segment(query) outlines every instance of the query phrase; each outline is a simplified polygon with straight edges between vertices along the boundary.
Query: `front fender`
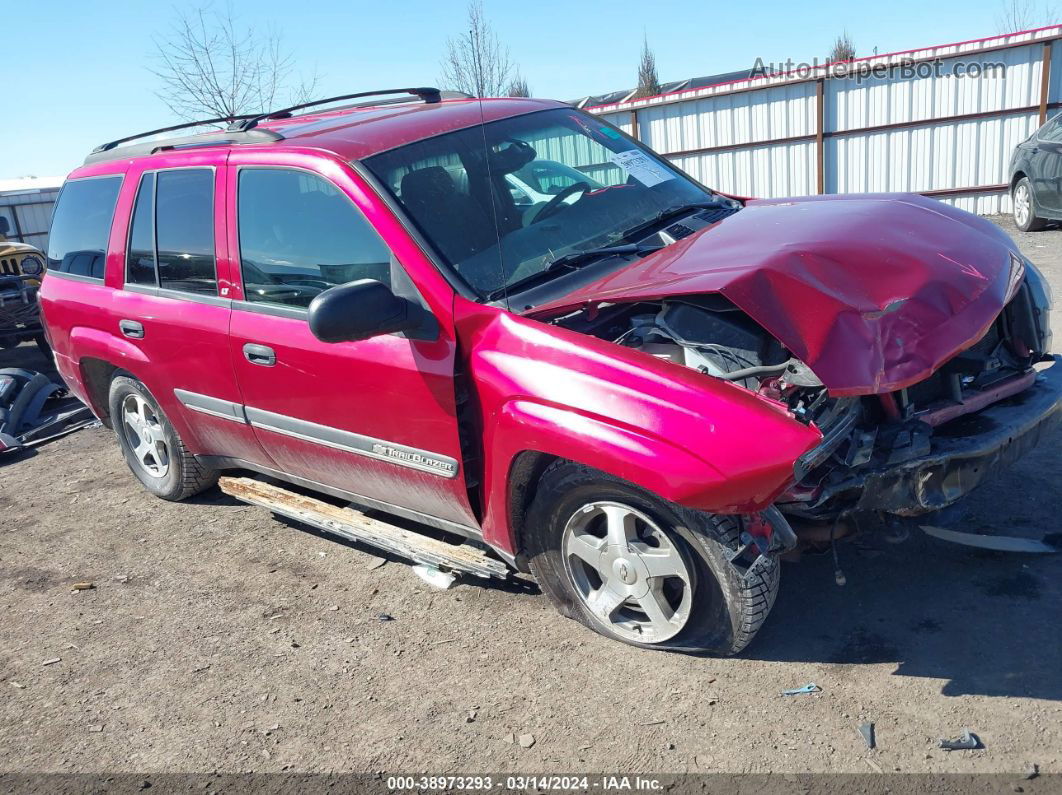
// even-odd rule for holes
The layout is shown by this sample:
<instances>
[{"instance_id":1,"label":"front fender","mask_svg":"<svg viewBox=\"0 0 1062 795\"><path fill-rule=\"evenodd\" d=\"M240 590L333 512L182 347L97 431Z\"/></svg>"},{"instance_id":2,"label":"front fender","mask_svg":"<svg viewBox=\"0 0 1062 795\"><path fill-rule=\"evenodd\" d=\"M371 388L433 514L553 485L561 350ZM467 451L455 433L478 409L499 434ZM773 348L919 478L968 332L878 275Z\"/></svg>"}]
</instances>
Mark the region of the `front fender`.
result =
<instances>
[{"instance_id":1,"label":"front fender","mask_svg":"<svg viewBox=\"0 0 1062 795\"><path fill-rule=\"evenodd\" d=\"M618 345L480 305L457 315L478 405L483 442L484 535L490 543L515 552L509 512L510 471L519 453L533 451L579 462L633 483L686 507L716 513L753 513L766 507L793 481L793 462L822 439L818 430L795 421L782 406L738 386Z\"/></svg>"},{"instance_id":2,"label":"front fender","mask_svg":"<svg viewBox=\"0 0 1062 795\"><path fill-rule=\"evenodd\" d=\"M484 449L489 451L484 483L487 499L484 533L487 542L516 553L516 541L508 512L513 462L524 452L536 452L584 464L636 484L672 501L682 503L697 501L704 492L719 488L723 481L722 475L708 463L671 442L640 430L612 423L606 419L531 400L515 399L507 403L498 414L484 439Z\"/></svg>"}]
</instances>

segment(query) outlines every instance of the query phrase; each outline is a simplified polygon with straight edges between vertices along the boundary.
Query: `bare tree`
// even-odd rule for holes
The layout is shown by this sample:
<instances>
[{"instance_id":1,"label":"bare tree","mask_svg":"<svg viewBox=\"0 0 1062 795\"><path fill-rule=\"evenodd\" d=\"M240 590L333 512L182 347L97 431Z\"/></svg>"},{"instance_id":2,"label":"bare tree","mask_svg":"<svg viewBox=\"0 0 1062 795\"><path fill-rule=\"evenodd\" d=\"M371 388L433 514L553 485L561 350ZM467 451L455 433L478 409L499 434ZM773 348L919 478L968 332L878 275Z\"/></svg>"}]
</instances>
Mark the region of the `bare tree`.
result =
<instances>
[{"instance_id":1,"label":"bare tree","mask_svg":"<svg viewBox=\"0 0 1062 795\"><path fill-rule=\"evenodd\" d=\"M312 98L318 79L316 73L308 78L295 75L292 53L284 48L280 35L274 31L261 33L253 28L239 26L230 5L218 12L210 4L195 9L177 11L171 33L154 37L156 63L148 69L159 79L161 85L156 94L177 116L189 120L206 117L229 118L244 114L266 111L283 104L299 104Z\"/></svg>"},{"instance_id":2,"label":"bare tree","mask_svg":"<svg viewBox=\"0 0 1062 795\"><path fill-rule=\"evenodd\" d=\"M467 30L464 34L451 37L447 42L447 52L441 64L441 83L443 88L465 92L475 97L502 96L509 90L513 69L508 49L502 45L485 16L481 0L470 0L467 9Z\"/></svg>"},{"instance_id":3,"label":"bare tree","mask_svg":"<svg viewBox=\"0 0 1062 795\"><path fill-rule=\"evenodd\" d=\"M656 95L662 93L655 60L655 55L648 45L647 38L643 37L643 46L638 71L638 81L636 93L634 98L642 98Z\"/></svg>"},{"instance_id":4,"label":"bare tree","mask_svg":"<svg viewBox=\"0 0 1062 795\"><path fill-rule=\"evenodd\" d=\"M508 96L513 97L531 97L531 92L529 86L525 78L517 71L508 86Z\"/></svg>"},{"instance_id":5,"label":"bare tree","mask_svg":"<svg viewBox=\"0 0 1062 795\"><path fill-rule=\"evenodd\" d=\"M828 63L850 61L857 57L856 49L846 29L836 39L828 56Z\"/></svg>"},{"instance_id":6,"label":"bare tree","mask_svg":"<svg viewBox=\"0 0 1062 795\"><path fill-rule=\"evenodd\" d=\"M1051 6L1045 3L1038 3L1034 0L1004 0L1000 13L996 21L998 33L1010 33L1048 26L1062 21L1062 6Z\"/></svg>"}]
</instances>

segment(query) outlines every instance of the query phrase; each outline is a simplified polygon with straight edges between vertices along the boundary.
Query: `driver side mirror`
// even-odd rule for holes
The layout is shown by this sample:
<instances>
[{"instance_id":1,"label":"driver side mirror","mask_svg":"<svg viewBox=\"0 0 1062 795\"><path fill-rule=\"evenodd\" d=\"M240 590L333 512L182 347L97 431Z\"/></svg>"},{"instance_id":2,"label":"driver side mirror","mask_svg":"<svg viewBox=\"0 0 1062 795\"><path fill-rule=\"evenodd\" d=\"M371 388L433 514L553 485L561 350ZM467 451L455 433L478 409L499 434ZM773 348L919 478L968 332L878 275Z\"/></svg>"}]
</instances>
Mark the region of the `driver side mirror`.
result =
<instances>
[{"instance_id":1,"label":"driver side mirror","mask_svg":"<svg viewBox=\"0 0 1062 795\"><path fill-rule=\"evenodd\" d=\"M331 343L362 340L381 335L418 328L421 324L422 309L411 301L395 295L387 285L375 280L363 279L330 288L319 294L311 301L308 311L308 321L311 332L321 341Z\"/></svg>"}]
</instances>

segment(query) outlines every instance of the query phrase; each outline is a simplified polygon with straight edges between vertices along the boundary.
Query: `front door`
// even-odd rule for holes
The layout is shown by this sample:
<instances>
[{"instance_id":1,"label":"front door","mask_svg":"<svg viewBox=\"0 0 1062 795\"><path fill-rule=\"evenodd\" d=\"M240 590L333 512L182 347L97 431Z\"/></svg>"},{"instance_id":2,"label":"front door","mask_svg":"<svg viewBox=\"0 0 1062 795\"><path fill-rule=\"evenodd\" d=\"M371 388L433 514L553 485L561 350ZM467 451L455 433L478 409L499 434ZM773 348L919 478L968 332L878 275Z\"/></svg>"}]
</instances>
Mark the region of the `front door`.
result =
<instances>
[{"instance_id":1,"label":"front door","mask_svg":"<svg viewBox=\"0 0 1062 795\"><path fill-rule=\"evenodd\" d=\"M1051 217L1056 218L1062 216L1062 114L1043 127L1038 134L1036 151L1033 157L1032 170L1033 187L1038 207L1048 211Z\"/></svg>"},{"instance_id":2,"label":"front door","mask_svg":"<svg viewBox=\"0 0 1062 795\"><path fill-rule=\"evenodd\" d=\"M315 339L308 327L305 311L313 297L331 286L365 278L380 280L401 295L425 303L404 267L352 199L371 201L356 178L346 172L325 177L304 168L283 168L254 164L255 155L234 155L230 167L230 219L235 261L240 262L242 300L234 300L230 329L230 350L247 417L264 448L282 472L375 501L467 526L476 524L467 495L456 419L454 369L456 348L450 312L434 307L438 328L420 340L394 333L362 341L330 344Z\"/></svg>"}]
</instances>

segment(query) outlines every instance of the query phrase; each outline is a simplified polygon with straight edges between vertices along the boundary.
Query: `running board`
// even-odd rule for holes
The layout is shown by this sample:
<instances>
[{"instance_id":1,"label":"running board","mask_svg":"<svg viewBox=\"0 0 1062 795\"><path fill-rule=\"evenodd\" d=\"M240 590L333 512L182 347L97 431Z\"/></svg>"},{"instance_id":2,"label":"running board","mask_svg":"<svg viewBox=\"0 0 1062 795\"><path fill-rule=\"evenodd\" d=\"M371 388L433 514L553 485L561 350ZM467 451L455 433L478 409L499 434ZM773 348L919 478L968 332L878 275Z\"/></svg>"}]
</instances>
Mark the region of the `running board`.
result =
<instances>
[{"instance_id":1,"label":"running board","mask_svg":"<svg viewBox=\"0 0 1062 795\"><path fill-rule=\"evenodd\" d=\"M416 562L439 568L462 572L483 578L508 578L510 570L507 564L470 545L455 545L372 518L351 508L342 508L252 478L242 477L222 477L219 481L220 490L232 497L296 521L301 522L346 539L371 545Z\"/></svg>"}]
</instances>

